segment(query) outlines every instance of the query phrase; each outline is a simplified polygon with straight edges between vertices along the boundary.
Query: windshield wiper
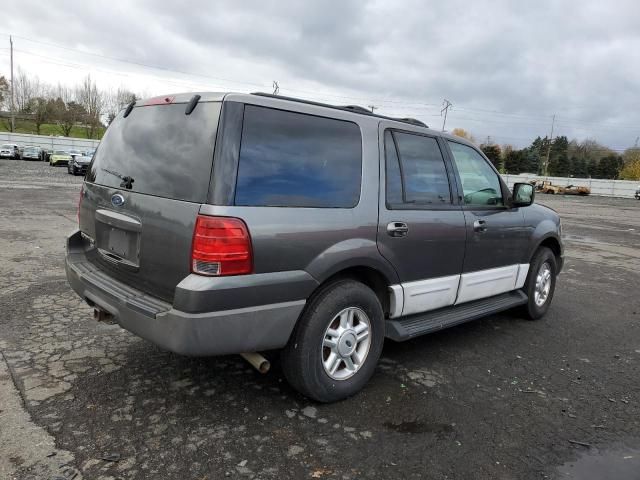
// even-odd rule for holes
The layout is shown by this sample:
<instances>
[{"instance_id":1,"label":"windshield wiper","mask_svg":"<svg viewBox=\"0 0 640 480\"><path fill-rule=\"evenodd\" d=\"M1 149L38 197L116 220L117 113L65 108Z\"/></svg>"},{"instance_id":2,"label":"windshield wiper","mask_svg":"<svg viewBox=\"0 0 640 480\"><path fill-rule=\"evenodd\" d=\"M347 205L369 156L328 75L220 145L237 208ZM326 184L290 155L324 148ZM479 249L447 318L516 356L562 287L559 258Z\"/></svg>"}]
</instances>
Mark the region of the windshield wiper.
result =
<instances>
[{"instance_id":1,"label":"windshield wiper","mask_svg":"<svg viewBox=\"0 0 640 480\"><path fill-rule=\"evenodd\" d=\"M132 184L134 183L134 179L132 177L128 176L124 176L117 172L109 170L110 169L101 168L101 170L114 176L122 180L121 184L120 185L121 188L132 189Z\"/></svg>"}]
</instances>

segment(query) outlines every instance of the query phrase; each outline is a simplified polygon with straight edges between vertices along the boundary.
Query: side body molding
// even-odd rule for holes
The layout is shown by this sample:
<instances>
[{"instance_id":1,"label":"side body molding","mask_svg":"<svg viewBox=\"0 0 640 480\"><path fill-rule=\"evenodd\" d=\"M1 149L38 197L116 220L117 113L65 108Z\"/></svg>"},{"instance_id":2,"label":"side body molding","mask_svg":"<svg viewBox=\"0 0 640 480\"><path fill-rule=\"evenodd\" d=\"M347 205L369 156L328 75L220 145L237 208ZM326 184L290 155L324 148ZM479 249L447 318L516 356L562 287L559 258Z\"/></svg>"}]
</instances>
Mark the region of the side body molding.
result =
<instances>
[{"instance_id":1,"label":"side body molding","mask_svg":"<svg viewBox=\"0 0 640 480\"><path fill-rule=\"evenodd\" d=\"M425 312L493 296L522 288L526 280L530 264L516 264L508 266L455 275L398 284L389 286L390 302L390 317L393 318Z\"/></svg>"}]
</instances>

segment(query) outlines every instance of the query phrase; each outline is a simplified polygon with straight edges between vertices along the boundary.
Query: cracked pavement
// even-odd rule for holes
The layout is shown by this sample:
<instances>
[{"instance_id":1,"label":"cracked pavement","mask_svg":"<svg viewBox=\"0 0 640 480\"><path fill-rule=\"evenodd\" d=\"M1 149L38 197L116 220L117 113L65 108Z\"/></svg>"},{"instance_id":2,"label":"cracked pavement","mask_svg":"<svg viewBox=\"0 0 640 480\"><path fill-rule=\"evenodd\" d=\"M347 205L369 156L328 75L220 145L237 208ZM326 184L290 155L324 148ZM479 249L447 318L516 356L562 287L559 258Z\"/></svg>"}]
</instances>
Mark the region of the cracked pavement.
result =
<instances>
[{"instance_id":1,"label":"cracked pavement","mask_svg":"<svg viewBox=\"0 0 640 480\"><path fill-rule=\"evenodd\" d=\"M618 458L640 472L640 296L640 202L626 199L539 196L538 201L557 209L562 217L568 255L550 312L542 321L527 322L511 311L400 344L387 341L376 373L361 395L333 405L314 404L296 393L285 383L275 354L267 354L274 366L266 376L258 373L239 357L189 358L168 353L116 326L94 322L91 309L68 288L64 272L64 239L75 227L77 202L81 179L44 163L1 160L0 175L0 479L112 479L325 478L329 479L392 478L475 478L508 479L571 478L571 466L586 455L624 451L637 452Z\"/></svg>"}]
</instances>

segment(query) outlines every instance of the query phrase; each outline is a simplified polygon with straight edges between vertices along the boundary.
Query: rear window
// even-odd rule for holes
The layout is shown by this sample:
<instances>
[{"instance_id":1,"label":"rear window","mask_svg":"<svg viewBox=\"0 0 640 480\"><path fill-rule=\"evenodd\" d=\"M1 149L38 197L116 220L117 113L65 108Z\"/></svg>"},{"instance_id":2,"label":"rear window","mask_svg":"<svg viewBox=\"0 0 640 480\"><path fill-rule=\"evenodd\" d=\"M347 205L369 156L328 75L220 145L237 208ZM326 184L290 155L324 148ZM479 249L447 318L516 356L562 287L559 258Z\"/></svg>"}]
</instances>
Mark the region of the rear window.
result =
<instances>
[{"instance_id":1,"label":"rear window","mask_svg":"<svg viewBox=\"0 0 640 480\"><path fill-rule=\"evenodd\" d=\"M204 102L199 104L190 115L185 115L185 104L177 104L139 107L133 109L126 119L121 112L107 130L95 154L87 176L87 181L113 188L128 188L132 191L151 195L201 203L206 201L211 172L215 138L220 112L220 102Z\"/></svg>"},{"instance_id":2,"label":"rear window","mask_svg":"<svg viewBox=\"0 0 640 480\"><path fill-rule=\"evenodd\" d=\"M351 122L248 105L245 109L235 199L235 205L252 206L320 207L351 208L357 204L360 196L362 161L362 141L359 127Z\"/></svg>"}]
</instances>

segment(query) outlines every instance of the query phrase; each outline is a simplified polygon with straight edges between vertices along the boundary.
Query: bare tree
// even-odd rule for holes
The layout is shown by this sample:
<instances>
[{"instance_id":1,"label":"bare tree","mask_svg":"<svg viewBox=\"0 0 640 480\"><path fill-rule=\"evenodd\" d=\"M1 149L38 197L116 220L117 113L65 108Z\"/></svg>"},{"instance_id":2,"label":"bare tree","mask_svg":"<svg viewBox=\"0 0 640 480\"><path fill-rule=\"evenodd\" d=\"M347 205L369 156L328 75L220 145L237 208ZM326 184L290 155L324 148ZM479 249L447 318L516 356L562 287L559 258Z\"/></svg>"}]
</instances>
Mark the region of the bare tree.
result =
<instances>
[{"instance_id":1,"label":"bare tree","mask_svg":"<svg viewBox=\"0 0 640 480\"><path fill-rule=\"evenodd\" d=\"M34 99L42 95L43 91L43 86L37 76L31 77L24 71L18 67L17 75L14 81L15 102L17 111L23 113L32 113Z\"/></svg>"},{"instance_id":2,"label":"bare tree","mask_svg":"<svg viewBox=\"0 0 640 480\"><path fill-rule=\"evenodd\" d=\"M10 89L8 80L4 76L0 76L0 108L4 108L6 103L10 103Z\"/></svg>"},{"instance_id":3,"label":"bare tree","mask_svg":"<svg viewBox=\"0 0 640 480\"><path fill-rule=\"evenodd\" d=\"M120 86L115 92L111 91L105 95L106 99L105 104L105 112L108 125L114 120L118 113L130 103L137 100L136 94Z\"/></svg>"},{"instance_id":4,"label":"bare tree","mask_svg":"<svg viewBox=\"0 0 640 480\"><path fill-rule=\"evenodd\" d=\"M105 99L103 94L97 87L96 83L92 80L89 74L84 79L81 85L76 88L76 97L79 104L83 107L85 112L84 117L84 122L87 138L93 138L101 124L101 117L105 103Z\"/></svg>"}]
</instances>

